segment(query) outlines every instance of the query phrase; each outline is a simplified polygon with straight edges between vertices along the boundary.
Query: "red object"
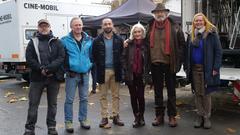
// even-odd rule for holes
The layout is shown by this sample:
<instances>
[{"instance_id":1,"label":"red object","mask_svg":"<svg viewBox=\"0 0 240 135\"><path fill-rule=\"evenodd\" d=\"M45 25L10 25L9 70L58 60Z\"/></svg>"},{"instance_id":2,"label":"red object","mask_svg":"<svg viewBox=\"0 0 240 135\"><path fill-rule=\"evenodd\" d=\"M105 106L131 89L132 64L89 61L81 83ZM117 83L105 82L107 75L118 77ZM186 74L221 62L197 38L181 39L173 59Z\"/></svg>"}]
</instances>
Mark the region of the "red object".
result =
<instances>
[{"instance_id":1,"label":"red object","mask_svg":"<svg viewBox=\"0 0 240 135\"><path fill-rule=\"evenodd\" d=\"M158 21L154 20L153 25L151 30L150 39L150 47L152 48L154 47L154 43L155 31L157 28L165 28L166 43L164 44L166 44L165 48L165 52L166 54L170 54L170 23L168 19L167 19L163 21L158 22L160 21Z\"/></svg>"},{"instance_id":2,"label":"red object","mask_svg":"<svg viewBox=\"0 0 240 135\"><path fill-rule=\"evenodd\" d=\"M240 99L240 82L238 81L234 81L236 82L233 82L234 89L232 99L234 102L238 102Z\"/></svg>"}]
</instances>

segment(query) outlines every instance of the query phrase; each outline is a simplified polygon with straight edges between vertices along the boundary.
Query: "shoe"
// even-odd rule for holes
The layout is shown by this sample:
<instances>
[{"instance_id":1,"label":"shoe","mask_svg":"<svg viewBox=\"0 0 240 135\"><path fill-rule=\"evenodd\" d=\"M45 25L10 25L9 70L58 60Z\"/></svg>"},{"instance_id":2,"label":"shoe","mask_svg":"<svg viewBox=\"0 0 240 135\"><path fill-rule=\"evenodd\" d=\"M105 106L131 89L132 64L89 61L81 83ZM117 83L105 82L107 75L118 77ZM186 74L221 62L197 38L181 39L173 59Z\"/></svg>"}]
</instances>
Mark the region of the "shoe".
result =
<instances>
[{"instance_id":1,"label":"shoe","mask_svg":"<svg viewBox=\"0 0 240 135\"><path fill-rule=\"evenodd\" d=\"M194 128L198 128L202 127L204 122L203 121L203 117L199 115L197 115L194 122Z\"/></svg>"},{"instance_id":2,"label":"shoe","mask_svg":"<svg viewBox=\"0 0 240 135\"><path fill-rule=\"evenodd\" d=\"M23 135L35 135L35 132L33 130L25 129L25 131Z\"/></svg>"},{"instance_id":3,"label":"shoe","mask_svg":"<svg viewBox=\"0 0 240 135\"><path fill-rule=\"evenodd\" d=\"M177 122L175 116L171 116L169 117L169 121L168 125L171 127L176 127L177 126Z\"/></svg>"},{"instance_id":4,"label":"shoe","mask_svg":"<svg viewBox=\"0 0 240 135\"><path fill-rule=\"evenodd\" d=\"M211 122L209 118L210 117L204 117L204 118L203 122L204 120L203 128L206 129L210 129L211 127Z\"/></svg>"},{"instance_id":5,"label":"shoe","mask_svg":"<svg viewBox=\"0 0 240 135\"><path fill-rule=\"evenodd\" d=\"M58 135L58 132L57 132L55 127L51 128L48 128L48 135Z\"/></svg>"},{"instance_id":6,"label":"shoe","mask_svg":"<svg viewBox=\"0 0 240 135\"><path fill-rule=\"evenodd\" d=\"M91 90L92 95L93 94L96 94L96 90Z\"/></svg>"},{"instance_id":7,"label":"shoe","mask_svg":"<svg viewBox=\"0 0 240 135\"><path fill-rule=\"evenodd\" d=\"M87 120L83 120L85 121L81 121L80 124L82 128L86 129L90 129L90 122Z\"/></svg>"},{"instance_id":8,"label":"shoe","mask_svg":"<svg viewBox=\"0 0 240 135\"><path fill-rule=\"evenodd\" d=\"M135 119L132 125L133 125L133 128L137 128L140 127L140 118L139 113L135 113L137 114L134 114Z\"/></svg>"},{"instance_id":9,"label":"shoe","mask_svg":"<svg viewBox=\"0 0 240 135\"><path fill-rule=\"evenodd\" d=\"M74 131L73 125L72 121L66 121L65 124L65 130L69 133L73 133Z\"/></svg>"},{"instance_id":10,"label":"shoe","mask_svg":"<svg viewBox=\"0 0 240 135\"><path fill-rule=\"evenodd\" d=\"M152 126L159 126L164 124L164 116L162 115L158 116L157 116L152 123Z\"/></svg>"},{"instance_id":11,"label":"shoe","mask_svg":"<svg viewBox=\"0 0 240 135\"><path fill-rule=\"evenodd\" d=\"M100 128L109 129L111 128L111 124L109 123L108 122L108 118L102 118L101 123L99 125Z\"/></svg>"},{"instance_id":12,"label":"shoe","mask_svg":"<svg viewBox=\"0 0 240 135\"><path fill-rule=\"evenodd\" d=\"M139 121L140 127L145 126L145 122L143 114L140 114L140 120Z\"/></svg>"},{"instance_id":13,"label":"shoe","mask_svg":"<svg viewBox=\"0 0 240 135\"><path fill-rule=\"evenodd\" d=\"M117 116L113 116L113 124L117 125L118 126L124 126L124 124L120 119L118 114Z\"/></svg>"}]
</instances>

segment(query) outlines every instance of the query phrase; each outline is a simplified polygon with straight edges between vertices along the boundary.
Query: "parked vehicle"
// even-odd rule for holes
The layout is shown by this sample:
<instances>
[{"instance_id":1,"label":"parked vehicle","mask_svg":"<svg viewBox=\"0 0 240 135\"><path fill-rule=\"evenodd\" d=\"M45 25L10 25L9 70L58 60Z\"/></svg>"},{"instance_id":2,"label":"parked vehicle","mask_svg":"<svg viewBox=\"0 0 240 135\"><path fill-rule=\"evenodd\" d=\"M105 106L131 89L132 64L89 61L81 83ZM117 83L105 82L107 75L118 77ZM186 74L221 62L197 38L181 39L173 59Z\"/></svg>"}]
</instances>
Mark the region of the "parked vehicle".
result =
<instances>
[{"instance_id":1,"label":"parked vehicle","mask_svg":"<svg viewBox=\"0 0 240 135\"><path fill-rule=\"evenodd\" d=\"M91 4L80 4L76 2L74 3L60 2L56 2L40 0L10 0L0 4L0 59L1 67L6 72L0 72L0 75L5 75L18 78L18 80L22 78L29 81L29 70L26 64L25 57L25 50L29 41L33 35L37 30L37 21L43 18L48 19L51 24L51 28L55 36L60 37L67 34L70 30L69 24L72 17L81 15L82 16L97 16L105 13L110 11L111 7L107 5Z\"/></svg>"}]
</instances>

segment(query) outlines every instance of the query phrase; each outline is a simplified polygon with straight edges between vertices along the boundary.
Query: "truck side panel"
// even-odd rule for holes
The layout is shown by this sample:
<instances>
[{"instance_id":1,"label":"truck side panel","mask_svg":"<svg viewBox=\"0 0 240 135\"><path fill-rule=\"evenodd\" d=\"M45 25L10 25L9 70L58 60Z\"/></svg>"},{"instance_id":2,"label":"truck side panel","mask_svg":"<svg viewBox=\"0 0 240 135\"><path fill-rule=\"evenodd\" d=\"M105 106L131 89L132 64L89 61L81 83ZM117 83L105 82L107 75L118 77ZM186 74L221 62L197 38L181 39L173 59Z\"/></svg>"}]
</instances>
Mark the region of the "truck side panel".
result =
<instances>
[{"instance_id":1,"label":"truck side panel","mask_svg":"<svg viewBox=\"0 0 240 135\"><path fill-rule=\"evenodd\" d=\"M0 62L6 62L10 61L13 62L17 62L22 60L20 55L19 37L18 20L17 9L17 5L15 1L11 1L1 4L0 13L0 29L1 33L0 40Z\"/></svg>"}]
</instances>

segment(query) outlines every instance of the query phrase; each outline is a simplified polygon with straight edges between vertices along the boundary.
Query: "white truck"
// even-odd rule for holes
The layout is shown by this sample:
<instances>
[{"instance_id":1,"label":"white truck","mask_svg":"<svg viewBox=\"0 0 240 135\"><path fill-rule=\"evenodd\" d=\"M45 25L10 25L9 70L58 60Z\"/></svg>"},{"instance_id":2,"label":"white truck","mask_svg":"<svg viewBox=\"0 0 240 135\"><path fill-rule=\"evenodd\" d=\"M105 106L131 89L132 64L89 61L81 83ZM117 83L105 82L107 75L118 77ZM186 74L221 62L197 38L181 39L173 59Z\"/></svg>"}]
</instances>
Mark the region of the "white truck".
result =
<instances>
[{"instance_id":1,"label":"white truck","mask_svg":"<svg viewBox=\"0 0 240 135\"><path fill-rule=\"evenodd\" d=\"M51 24L51 28L55 36L60 37L67 34L70 30L69 24L72 17L77 16L97 16L109 12L111 9L111 7L107 5L91 4L80 4L76 2L69 3L65 2L56 2L40 0L10 0L0 4L0 61L1 69L0 75L10 76L11 77L16 77L18 80L22 78L28 81L28 74L29 70L27 67L25 60L25 50L29 41L33 34L37 29L37 20L44 18L48 19Z\"/></svg>"}]
</instances>

